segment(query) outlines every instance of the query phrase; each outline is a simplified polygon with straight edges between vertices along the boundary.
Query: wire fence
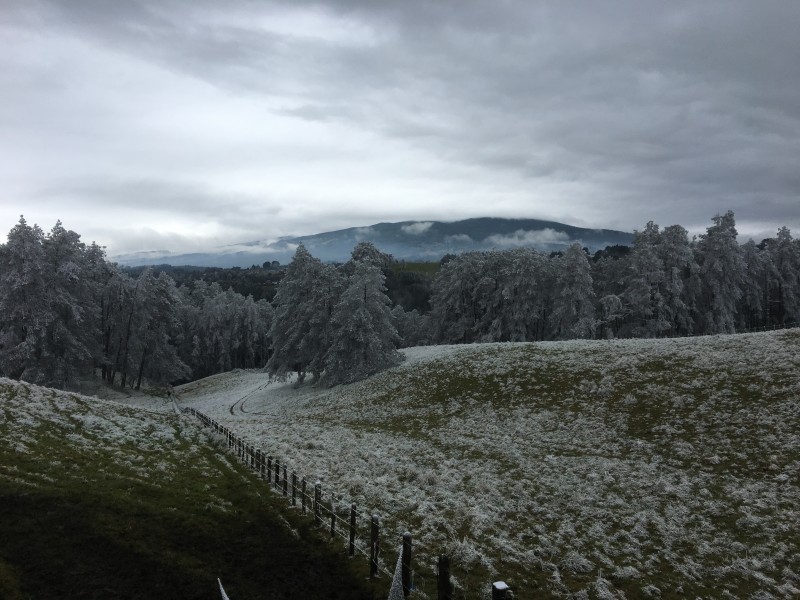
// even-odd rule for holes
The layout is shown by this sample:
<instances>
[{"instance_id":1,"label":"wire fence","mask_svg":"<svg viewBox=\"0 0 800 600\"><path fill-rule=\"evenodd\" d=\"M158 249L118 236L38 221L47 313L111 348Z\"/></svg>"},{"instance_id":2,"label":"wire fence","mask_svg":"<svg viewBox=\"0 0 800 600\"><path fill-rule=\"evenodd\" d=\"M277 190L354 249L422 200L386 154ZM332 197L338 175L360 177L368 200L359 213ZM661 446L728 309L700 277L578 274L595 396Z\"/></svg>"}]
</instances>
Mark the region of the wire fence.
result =
<instances>
[{"instance_id":1,"label":"wire fence","mask_svg":"<svg viewBox=\"0 0 800 600\"><path fill-rule=\"evenodd\" d=\"M331 540L341 540L347 547L350 556L362 555L369 563L371 577L387 576L391 579L395 575L386 565L393 565L398 559L402 562L403 590L406 597L413 592L418 598L436 598L440 600L451 600L455 598L449 568L449 559L445 556L440 556L438 569L431 569L424 565L416 564L412 567L412 542L410 533L404 534L400 550L395 550L394 542L382 540L381 531L386 529L386 514L382 520L376 513L365 514L354 502L345 503L343 495L328 490L323 494L322 483L303 476L285 460L267 453L208 416L193 408L187 407L182 411L198 418L202 424L224 438L227 447L263 481L271 491L285 497L290 507L298 509L313 519L321 530L328 528ZM510 591L508 596L491 596L501 598L511 598ZM443 558L448 568L441 568ZM417 555L418 549L413 549L413 554Z\"/></svg>"}]
</instances>

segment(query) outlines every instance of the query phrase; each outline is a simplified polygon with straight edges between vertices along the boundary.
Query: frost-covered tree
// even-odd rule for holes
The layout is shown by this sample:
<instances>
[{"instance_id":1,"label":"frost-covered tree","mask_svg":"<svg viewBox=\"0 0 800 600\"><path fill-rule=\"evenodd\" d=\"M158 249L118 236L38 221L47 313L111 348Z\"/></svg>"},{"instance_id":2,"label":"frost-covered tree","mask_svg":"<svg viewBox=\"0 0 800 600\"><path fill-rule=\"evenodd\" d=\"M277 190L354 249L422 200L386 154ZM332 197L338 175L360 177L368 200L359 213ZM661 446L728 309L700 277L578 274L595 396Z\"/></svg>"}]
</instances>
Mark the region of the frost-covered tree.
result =
<instances>
[{"instance_id":1,"label":"frost-covered tree","mask_svg":"<svg viewBox=\"0 0 800 600\"><path fill-rule=\"evenodd\" d=\"M597 323L600 329L599 335L601 339L611 339L616 337L621 322L625 315L622 299L618 296L613 294L608 294L599 300L601 317Z\"/></svg>"},{"instance_id":2,"label":"frost-covered tree","mask_svg":"<svg viewBox=\"0 0 800 600\"><path fill-rule=\"evenodd\" d=\"M366 241L362 241L355 246L351 253L351 259L341 267L347 278L354 273L357 262L371 262L380 268L385 276L395 262L393 255L380 251L372 242Z\"/></svg>"},{"instance_id":3,"label":"frost-covered tree","mask_svg":"<svg viewBox=\"0 0 800 600\"><path fill-rule=\"evenodd\" d=\"M663 230L659 247L659 252L664 268L664 275L662 289L662 295L666 318L670 322L670 334L686 335L692 333L693 327L688 283L692 273L697 267L686 229L679 225L670 225Z\"/></svg>"},{"instance_id":4,"label":"frost-covered tree","mask_svg":"<svg viewBox=\"0 0 800 600\"><path fill-rule=\"evenodd\" d=\"M274 300L274 313L271 331L273 353L265 368L272 378L284 379L293 371L298 372L298 383L302 382L307 372L311 372L316 378L321 374L329 344L330 318L337 298L340 284L337 273L333 267L324 264L310 254L304 246L300 244L279 285Z\"/></svg>"},{"instance_id":5,"label":"frost-covered tree","mask_svg":"<svg viewBox=\"0 0 800 600\"><path fill-rule=\"evenodd\" d=\"M25 370L35 364L41 355L46 337L47 326L53 319L48 300L50 286L44 256L44 233L37 225L31 226L21 216L19 223L10 230L7 243L0 246L0 371L7 376L16 379L22 378Z\"/></svg>"},{"instance_id":6,"label":"frost-covered tree","mask_svg":"<svg viewBox=\"0 0 800 600\"><path fill-rule=\"evenodd\" d=\"M625 289L622 296L626 311L624 333L636 337L657 337L672 327L663 293L666 279L664 263L661 257L661 238L659 227L651 221L647 223L644 230L635 232L633 248L628 261L628 272L625 278Z\"/></svg>"},{"instance_id":7,"label":"frost-covered tree","mask_svg":"<svg viewBox=\"0 0 800 600\"><path fill-rule=\"evenodd\" d=\"M475 296L475 290L482 277L485 253L477 252L470 252L456 256L442 264L433 282L431 300L431 314L437 342L446 344L469 343L475 340L475 326L482 314L482 310Z\"/></svg>"},{"instance_id":8,"label":"frost-covered tree","mask_svg":"<svg viewBox=\"0 0 800 600\"><path fill-rule=\"evenodd\" d=\"M76 232L65 229L59 220L46 237L38 226L30 227L23 217L8 235L8 241L0 250L0 369L10 376L42 384L63 387L77 383L81 377L91 374L99 349L98 323L99 309L98 304L101 272L100 265L104 260L102 250L95 246L87 249Z\"/></svg>"},{"instance_id":9,"label":"frost-covered tree","mask_svg":"<svg viewBox=\"0 0 800 600\"><path fill-rule=\"evenodd\" d=\"M742 258L744 266L742 293L739 305L737 309L737 318L736 325L738 331L761 326L766 322L766 313L768 286L771 272L774 272L768 253L760 250L753 240L750 240L742 246Z\"/></svg>"},{"instance_id":10,"label":"frost-covered tree","mask_svg":"<svg viewBox=\"0 0 800 600\"><path fill-rule=\"evenodd\" d=\"M697 249L697 256L702 284L702 294L697 307L703 331L707 333L731 333L735 331L737 305L742 295L744 268L741 249L738 244L734 213L729 211L723 215L716 215L712 220L714 224L700 238Z\"/></svg>"},{"instance_id":11,"label":"frost-covered tree","mask_svg":"<svg viewBox=\"0 0 800 600\"><path fill-rule=\"evenodd\" d=\"M96 330L99 314L97 289L100 283L92 271L101 270L95 246L91 255L77 233L65 229L59 220L44 240L44 254L50 281L48 292L49 311L53 319L48 323L45 343L42 354L32 370L39 373L34 379L60 387L76 383L84 376L91 375L98 350Z\"/></svg>"},{"instance_id":12,"label":"frost-covered tree","mask_svg":"<svg viewBox=\"0 0 800 600\"><path fill-rule=\"evenodd\" d=\"M554 293L554 305L551 317L551 327L554 337L559 339L580 338L593 338L596 328L593 285L588 258L581 245L576 243L571 245L558 261Z\"/></svg>"},{"instance_id":13,"label":"frost-covered tree","mask_svg":"<svg viewBox=\"0 0 800 600\"><path fill-rule=\"evenodd\" d=\"M251 296L244 297L230 289L223 291L218 283L209 284L202 280L198 280L180 289L182 300L180 314L179 356L190 366L195 377L202 377L236 368L259 368L264 366L268 357L270 341L269 334L273 311L272 307L265 299L254 302Z\"/></svg>"},{"instance_id":14,"label":"frost-covered tree","mask_svg":"<svg viewBox=\"0 0 800 600\"><path fill-rule=\"evenodd\" d=\"M428 345L432 343L430 317L419 313L416 309L409 311L404 310L402 306L398 304L391 310L392 322L396 329L401 340L401 347L410 347Z\"/></svg>"},{"instance_id":15,"label":"frost-covered tree","mask_svg":"<svg viewBox=\"0 0 800 600\"><path fill-rule=\"evenodd\" d=\"M333 326L332 320L335 307L339 300L346 281L332 265L319 264L315 273L313 286L309 289L307 311L308 331L301 341L300 350L302 355L306 357L308 361L306 369L312 375L314 382L319 379L326 367L328 350L332 344Z\"/></svg>"},{"instance_id":16,"label":"frost-covered tree","mask_svg":"<svg viewBox=\"0 0 800 600\"><path fill-rule=\"evenodd\" d=\"M357 262L345 290L333 311L331 344L326 357L324 380L328 385L354 382L400 362L401 356L397 351L400 339L392 322L390 302L385 292L385 278L378 266L370 261Z\"/></svg>"},{"instance_id":17,"label":"frost-covered tree","mask_svg":"<svg viewBox=\"0 0 800 600\"><path fill-rule=\"evenodd\" d=\"M141 299L136 317L136 328L131 342L132 350L130 356L132 372L136 374L135 389L140 389L144 377L153 383L162 384L187 377L190 373L190 368L179 358L177 339L179 332L179 311L181 299L176 289L174 281L163 272L156 278L148 268L141 274L145 281L140 282L139 291Z\"/></svg>"},{"instance_id":18,"label":"frost-covered tree","mask_svg":"<svg viewBox=\"0 0 800 600\"><path fill-rule=\"evenodd\" d=\"M474 328L476 338L481 341L526 341L540 339L544 336L546 315L549 305L547 290L551 287L549 261L541 254L526 247L512 250L486 252L482 267L481 277L473 291L476 302L480 310L480 316Z\"/></svg>"},{"instance_id":19,"label":"frost-covered tree","mask_svg":"<svg viewBox=\"0 0 800 600\"><path fill-rule=\"evenodd\" d=\"M772 288L773 320L780 323L800 321L800 242L793 240L789 229L781 226L775 239L768 240L767 247L770 262L774 269L774 275Z\"/></svg>"}]
</instances>

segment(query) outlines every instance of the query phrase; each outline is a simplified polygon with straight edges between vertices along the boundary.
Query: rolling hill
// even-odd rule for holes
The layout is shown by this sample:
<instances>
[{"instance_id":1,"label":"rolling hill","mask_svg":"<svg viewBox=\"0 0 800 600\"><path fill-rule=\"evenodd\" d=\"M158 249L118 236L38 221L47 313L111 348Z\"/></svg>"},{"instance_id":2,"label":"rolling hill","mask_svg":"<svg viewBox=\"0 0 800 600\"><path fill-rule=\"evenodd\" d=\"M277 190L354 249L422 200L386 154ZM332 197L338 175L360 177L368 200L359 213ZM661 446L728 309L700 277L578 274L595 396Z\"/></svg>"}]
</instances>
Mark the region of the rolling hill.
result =
<instances>
[{"instance_id":1,"label":"rolling hill","mask_svg":"<svg viewBox=\"0 0 800 600\"><path fill-rule=\"evenodd\" d=\"M437 261L446 254L476 250L503 249L519 247L532 247L546 252L562 250L573 242L578 242L594 251L614 244L627 245L632 244L633 234L614 230L582 228L555 222L530 219L477 218L452 222L430 221L411 221L392 223L380 223L365 227L357 227L311 235L250 242L218 248L211 252L179 255L156 251L116 256L111 259L125 266L164 264L227 267L246 267L268 261L278 261L284 265L290 260L298 244L303 243L313 255L326 262L343 262L349 259L350 253L356 244L363 241L373 242L379 249L393 255L397 260L416 261Z\"/></svg>"},{"instance_id":2,"label":"rolling hill","mask_svg":"<svg viewBox=\"0 0 800 600\"><path fill-rule=\"evenodd\" d=\"M304 521L291 512L215 441L211 440L192 417L175 415L161 398L142 396L130 400L135 406L53 390L0 378L0 599L25 600L33 598L108 599L182 598L187 599L219 598L217 578L221 578L230 597L239 600L262 598L373 598L376 588L364 580L365 566L349 562L339 547L333 549Z\"/></svg>"},{"instance_id":3,"label":"rolling hill","mask_svg":"<svg viewBox=\"0 0 800 600\"><path fill-rule=\"evenodd\" d=\"M404 364L359 383L329 389L268 382L263 373L238 371L187 384L181 391L183 402L217 419L303 475L323 481L324 489L337 491L344 507L351 503L382 516L390 541L409 529L414 535L419 587L431 593L436 555L449 553L461 590L474 597L493 580L503 579L523 597L704 597L787 597L800 594L800 541L795 533L800 511L800 329L788 331L678 339L549 342L532 344L494 344L407 349Z\"/></svg>"}]
</instances>

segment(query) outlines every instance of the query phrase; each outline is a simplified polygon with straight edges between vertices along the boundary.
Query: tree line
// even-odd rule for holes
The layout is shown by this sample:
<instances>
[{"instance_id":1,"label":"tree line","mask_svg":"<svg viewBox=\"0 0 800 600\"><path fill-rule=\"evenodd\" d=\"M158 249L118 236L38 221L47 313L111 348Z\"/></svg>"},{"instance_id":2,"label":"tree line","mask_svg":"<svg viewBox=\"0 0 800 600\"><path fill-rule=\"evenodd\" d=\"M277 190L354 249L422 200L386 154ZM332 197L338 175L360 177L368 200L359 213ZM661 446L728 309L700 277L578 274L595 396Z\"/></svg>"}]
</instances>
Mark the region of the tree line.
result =
<instances>
[{"instance_id":1,"label":"tree line","mask_svg":"<svg viewBox=\"0 0 800 600\"><path fill-rule=\"evenodd\" d=\"M170 276L147 267L133 277L106 259L104 249L95 244L85 245L76 232L65 229L59 220L47 235L36 225L30 226L23 217L8 235L7 243L0 245L0 375L66 389L77 387L81 380L97 374L110 384L139 388L144 380L159 384L196 378L235 368L262 367L269 353L269 333L273 311L270 303L223 289L219 284L197 281L178 287Z\"/></svg>"},{"instance_id":2,"label":"tree line","mask_svg":"<svg viewBox=\"0 0 800 600\"><path fill-rule=\"evenodd\" d=\"M752 241L739 245L733 212L713 217L711 226L696 239L690 239L686 230L678 224L662 229L651 221L635 235L631 249L610 248L597 253L594 260L577 244L550 256L531 249L464 253L444 262L433 283L428 328L434 343L462 343L496 341L531 341L578 338L657 337L721 333L800 321L800 241L792 239L789 229L782 227L775 238L766 239L757 245Z\"/></svg>"},{"instance_id":3,"label":"tree line","mask_svg":"<svg viewBox=\"0 0 800 600\"><path fill-rule=\"evenodd\" d=\"M392 258L365 241L354 248L351 260L341 265L324 264L301 245L280 279L271 302L200 280L176 282L167 273L145 268L133 273L107 261L102 247L81 243L79 234L65 229L59 221L48 234L21 218L0 247L0 375L66 388L95 373L111 384L139 388L144 380L157 384L197 378L236 368L265 368L272 378L286 378L291 372L333 385L363 378L399 361L398 347L428 344L665 336L731 332L800 320L800 244L785 227L761 243L738 244L733 212L715 216L704 234L693 240L680 224L662 228L651 222L636 232L632 248L610 247L591 256L577 243L560 253L547 254L526 248L467 253L445 257L432 281L418 275L399 274Z\"/></svg>"}]
</instances>

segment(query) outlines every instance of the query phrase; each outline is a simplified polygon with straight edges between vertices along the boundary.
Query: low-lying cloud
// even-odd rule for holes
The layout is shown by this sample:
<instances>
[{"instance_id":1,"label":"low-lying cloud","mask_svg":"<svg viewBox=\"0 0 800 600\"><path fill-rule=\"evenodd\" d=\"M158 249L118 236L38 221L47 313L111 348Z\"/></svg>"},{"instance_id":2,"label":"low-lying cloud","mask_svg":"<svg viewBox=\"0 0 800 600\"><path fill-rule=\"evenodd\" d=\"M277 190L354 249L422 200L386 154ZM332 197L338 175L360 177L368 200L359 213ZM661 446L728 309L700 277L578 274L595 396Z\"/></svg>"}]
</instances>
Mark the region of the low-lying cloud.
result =
<instances>
[{"instance_id":1,"label":"low-lying cloud","mask_svg":"<svg viewBox=\"0 0 800 600\"><path fill-rule=\"evenodd\" d=\"M420 235L428 231L432 227L433 223L431 222L418 222L410 224L401 226L401 230L405 233L412 235Z\"/></svg>"},{"instance_id":2,"label":"low-lying cloud","mask_svg":"<svg viewBox=\"0 0 800 600\"><path fill-rule=\"evenodd\" d=\"M499 248L534 247L543 247L555 245L565 245L571 242L569 235L562 231L557 231L551 228L545 228L540 230L518 230L511 234L502 235L498 234L487 237L485 242Z\"/></svg>"}]
</instances>

